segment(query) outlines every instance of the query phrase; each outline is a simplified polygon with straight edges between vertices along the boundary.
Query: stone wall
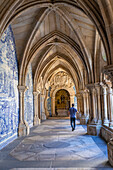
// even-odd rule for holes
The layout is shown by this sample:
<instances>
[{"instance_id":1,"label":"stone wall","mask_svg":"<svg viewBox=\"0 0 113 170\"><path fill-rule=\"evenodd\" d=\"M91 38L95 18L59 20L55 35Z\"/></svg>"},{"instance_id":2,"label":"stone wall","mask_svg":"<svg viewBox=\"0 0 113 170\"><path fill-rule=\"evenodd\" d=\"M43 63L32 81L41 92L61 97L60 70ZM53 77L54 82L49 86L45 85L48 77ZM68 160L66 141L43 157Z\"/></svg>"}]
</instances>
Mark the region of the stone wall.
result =
<instances>
[{"instance_id":1,"label":"stone wall","mask_svg":"<svg viewBox=\"0 0 113 170\"><path fill-rule=\"evenodd\" d=\"M18 126L19 112L19 102L17 84L18 86L18 73L17 58L16 54L15 45L13 34L11 27L12 26L9 26L2 36L2 37L0 41L0 149L7 145L7 144L13 140L17 137Z\"/></svg>"},{"instance_id":2,"label":"stone wall","mask_svg":"<svg viewBox=\"0 0 113 170\"><path fill-rule=\"evenodd\" d=\"M24 110L25 108L24 113L25 117L24 117L26 121L27 121L29 126L32 127L33 125L33 82L32 75L32 71L31 64L28 69L28 72L26 78L26 85L28 88L28 89L25 93L25 106Z\"/></svg>"}]
</instances>

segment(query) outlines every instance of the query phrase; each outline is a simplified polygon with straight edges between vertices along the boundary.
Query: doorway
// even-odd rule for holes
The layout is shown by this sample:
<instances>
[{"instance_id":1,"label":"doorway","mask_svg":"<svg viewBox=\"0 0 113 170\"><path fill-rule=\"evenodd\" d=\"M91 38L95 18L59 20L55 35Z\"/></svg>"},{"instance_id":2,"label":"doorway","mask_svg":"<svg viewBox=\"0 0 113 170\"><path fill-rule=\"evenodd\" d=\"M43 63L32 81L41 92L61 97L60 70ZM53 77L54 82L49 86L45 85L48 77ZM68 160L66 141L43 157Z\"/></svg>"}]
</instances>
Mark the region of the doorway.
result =
<instances>
[{"instance_id":1,"label":"doorway","mask_svg":"<svg viewBox=\"0 0 113 170\"><path fill-rule=\"evenodd\" d=\"M63 117L68 116L68 111L70 107L70 95L68 91L63 89L62 89L58 91L57 92L55 96L55 112L56 116L65 116Z\"/></svg>"}]
</instances>

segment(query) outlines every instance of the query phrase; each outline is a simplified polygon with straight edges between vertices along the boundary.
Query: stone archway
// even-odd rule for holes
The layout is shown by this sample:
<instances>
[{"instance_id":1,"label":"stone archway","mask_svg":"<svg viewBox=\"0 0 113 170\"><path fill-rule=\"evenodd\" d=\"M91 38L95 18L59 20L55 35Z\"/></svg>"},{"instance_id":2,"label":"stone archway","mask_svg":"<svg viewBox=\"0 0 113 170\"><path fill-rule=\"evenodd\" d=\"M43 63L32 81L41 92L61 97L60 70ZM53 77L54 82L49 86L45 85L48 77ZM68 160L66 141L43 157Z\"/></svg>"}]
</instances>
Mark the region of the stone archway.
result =
<instances>
[{"instance_id":1,"label":"stone archway","mask_svg":"<svg viewBox=\"0 0 113 170\"><path fill-rule=\"evenodd\" d=\"M68 111L70 107L70 95L68 91L67 90L61 89L62 90L57 91L55 95L55 112L56 116L68 116Z\"/></svg>"},{"instance_id":2,"label":"stone archway","mask_svg":"<svg viewBox=\"0 0 113 170\"><path fill-rule=\"evenodd\" d=\"M55 112L55 97L58 91L63 90L67 91L69 95L70 99L70 105L71 107L72 103L74 103L75 94L74 89L70 88L62 87L60 88L54 89L51 93L51 104L52 104L51 108L52 112L52 116L56 115Z\"/></svg>"}]
</instances>

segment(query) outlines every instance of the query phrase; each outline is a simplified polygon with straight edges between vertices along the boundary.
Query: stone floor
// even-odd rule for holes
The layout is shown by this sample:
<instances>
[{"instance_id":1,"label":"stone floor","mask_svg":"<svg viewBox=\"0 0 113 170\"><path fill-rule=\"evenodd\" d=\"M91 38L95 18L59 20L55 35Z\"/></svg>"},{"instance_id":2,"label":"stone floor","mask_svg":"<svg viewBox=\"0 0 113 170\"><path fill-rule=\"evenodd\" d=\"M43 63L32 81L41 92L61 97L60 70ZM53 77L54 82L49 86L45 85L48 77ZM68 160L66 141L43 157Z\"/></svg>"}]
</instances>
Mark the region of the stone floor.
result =
<instances>
[{"instance_id":1,"label":"stone floor","mask_svg":"<svg viewBox=\"0 0 113 170\"><path fill-rule=\"evenodd\" d=\"M80 170L84 169L88 170L93 169L102 169L107 170L112 169L108 161L107 154L107 146L105 142L99 137L91 136L87 135L86 130L86 126L79 125L79 122L77 122L76 131L71 131L70 123L69 120L56 119L52 120L53 119L45 121L38 127L33 127L29 136L19 138L0 151L0 170L10 170L8 169L15 170L37 170L35 169L44 170L50 170L48 169L55 170Z\"/></svg>"}]
</instances>

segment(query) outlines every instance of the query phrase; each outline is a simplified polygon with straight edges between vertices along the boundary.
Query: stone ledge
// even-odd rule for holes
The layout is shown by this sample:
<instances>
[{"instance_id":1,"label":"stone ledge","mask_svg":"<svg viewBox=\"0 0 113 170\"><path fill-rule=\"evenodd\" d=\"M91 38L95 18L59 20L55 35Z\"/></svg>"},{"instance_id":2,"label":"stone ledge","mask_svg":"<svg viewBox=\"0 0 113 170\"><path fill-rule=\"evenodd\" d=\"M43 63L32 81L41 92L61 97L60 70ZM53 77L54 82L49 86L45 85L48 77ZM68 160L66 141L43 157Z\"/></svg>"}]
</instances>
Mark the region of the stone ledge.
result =
<instances>
[{"instance_id":1,"label":"stone ledge","mask_svg":"<svg viewBox=\"0 0 113 170\"><path fill-rule=\"evenodd\" d=\"M101 125L95 124L87 124L87 131L88 135L91 135L96 136L100 135L100 131Z\"/></svg>"},{"instance_id":2,"label":"stone ledge","mask_svg":"<svg viewBox=\"0 0 113 170\"><path fill-rule=\"evenodd\" d=\"M111 125L111 127L107 124L103 124L105 125L101 125L104 127L112 132L113 132L113 127Z\"/></svg>"},{"instance_id":3,"label":"stone ledge","mask_svg":"<svg viewBox=\"0 0 113 170\"><path fill-rule=\"evenodd\" d=\"M107 145L108 155L109 162L111 165L112 167L113 165L113 138L112 138Z\"/></svg>"},{"instance_id":4,"label":"stone ledge","mask_svg":"<svg viewBox=\"0 0 113 170\"><path fill-rule=\"evenodd\" d=\"M101 128L101 137L104 138L105 141L109 142L112 137L113 139L113 129L112 129L109 127L105 125L104 124Z\"/></svg>"},{"instance_id":5,"label":"stone ledge","mask_svg":"<svg viewBox=\"0 0 113 170\"><path fill-rule=\"evenodd\" d=\"M83 125L87 125L89 118L81 117L80 120L80 124Z\"/></svg>"}]
</instances>

